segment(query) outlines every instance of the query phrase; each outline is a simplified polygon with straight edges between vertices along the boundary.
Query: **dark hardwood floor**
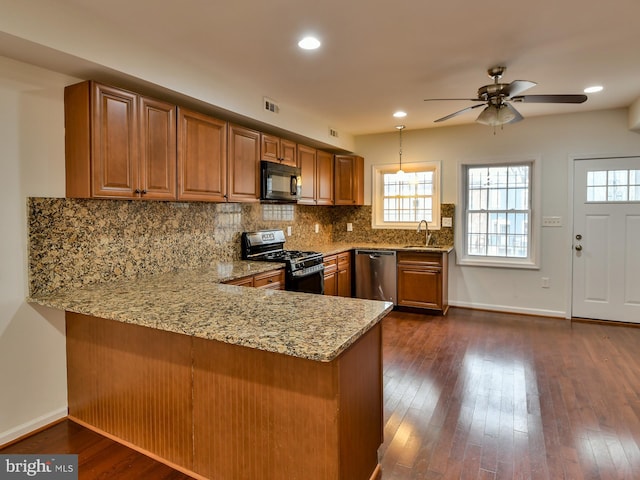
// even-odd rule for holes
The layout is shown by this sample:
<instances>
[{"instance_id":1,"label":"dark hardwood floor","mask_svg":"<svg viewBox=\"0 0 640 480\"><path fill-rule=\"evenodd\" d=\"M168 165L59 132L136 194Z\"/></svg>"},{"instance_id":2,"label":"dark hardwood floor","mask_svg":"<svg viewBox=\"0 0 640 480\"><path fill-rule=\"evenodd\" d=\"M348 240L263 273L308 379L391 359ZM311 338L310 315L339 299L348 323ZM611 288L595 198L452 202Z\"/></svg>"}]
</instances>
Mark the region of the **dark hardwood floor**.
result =
<instances>
[{"instance_id":1,"label":"dark hardwood floor","mask_svg":"<svg viewBox=\"0 0 640 480\"><path fill-rule=\"evenodd\" d=\"M383 323L385 439L380 451L384 480L429 479L640 479L640 328L571 322L560 320L452 308L446 318L393 311ZM0 453L79 453L80 480L109 479L185 479L189 477L68 421L64 422L4 449Z\"/></svg>"},{"instance_id":2,"label":"dark hardwood floor","mask_svg":"<svg viewBox=\"0 0 640 480\"><path fill-rule=\"evenodd\" d=\"M165 465L75 423L65 419L60 423L0 450L0 454L20 453L25 454L39 454L43 453L64 454L78 454L78 480L188 480L192 478Z\"/></svg>"}]
</instances>

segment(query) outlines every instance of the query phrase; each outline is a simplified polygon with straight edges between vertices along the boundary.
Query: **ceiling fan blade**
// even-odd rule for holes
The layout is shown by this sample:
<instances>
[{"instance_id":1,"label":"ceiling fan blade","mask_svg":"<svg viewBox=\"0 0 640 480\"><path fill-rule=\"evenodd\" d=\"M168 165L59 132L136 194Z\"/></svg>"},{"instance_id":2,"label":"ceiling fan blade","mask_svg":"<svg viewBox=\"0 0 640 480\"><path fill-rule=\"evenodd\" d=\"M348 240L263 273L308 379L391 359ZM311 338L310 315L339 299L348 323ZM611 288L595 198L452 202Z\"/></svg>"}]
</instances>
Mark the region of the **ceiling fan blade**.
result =
<instances>
[{"instance_id":1,"label":"ceiling fan blade","mask_svg":"<svg viewBox=\"0 0 640 480\"><path fill-rule=\"evenodd\" d=\"M485 103L477 105L471 106L455 112L444 117L435 120L434 122L441 122L449 119L454 117L458 115L474 109L480 107L484 106L484 104Z\"/></svg>"},{"instance_id":2,"label":"ceiling fan blade","mask_svg":"<svg viewBox=\"0 0 640 480\"><path fill-rule=\"evenodd\" d=\"M532 95L516 96L511 98L511 101L529 103L563 103L578 104L583 103L587 100L587 96L582 94L572 94L564 95L561 94L557 95Z\"/></svg>"},{"instance_id":3,"label":"ceiling fan blade","mask_svg":"<svg viewBox=\"0 0 640 480\"><path fill-rule=\"evenodd\" d=\"M533 87L537 85L537 83L525 80L515 80L508 85L504 90L507 97L512 97L518 95L528 89Z\"/></svg>"},{"instance_id":4,"label":"ceiling fan blade","mask_svg":"<svg viewBox=\"0 0 640 480\"><path fill-rule=\"evenodd\" d=\"M431 99L424 99L424 101L466 101L483 102L486 100L477 98L472 99L464 98L433 98Z\"/></svg>"}]
</instances>

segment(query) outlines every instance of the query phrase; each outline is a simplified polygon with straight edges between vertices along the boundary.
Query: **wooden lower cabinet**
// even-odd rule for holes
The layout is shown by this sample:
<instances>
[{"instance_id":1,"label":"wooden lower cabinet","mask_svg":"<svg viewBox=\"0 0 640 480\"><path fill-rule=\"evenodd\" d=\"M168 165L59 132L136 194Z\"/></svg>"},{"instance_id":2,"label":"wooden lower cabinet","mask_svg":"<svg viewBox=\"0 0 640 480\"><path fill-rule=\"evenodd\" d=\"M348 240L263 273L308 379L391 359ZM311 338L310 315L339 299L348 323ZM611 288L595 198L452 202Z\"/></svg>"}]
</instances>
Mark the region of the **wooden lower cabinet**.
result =
<instances>
[{"instance_id":1,"label":"wooden lower cabinet","mask_svg":"<svg viewBox=\"0 0 640 480\"><path fill-rule=\"evenodd\" d=\"M337 281L338 277L337 268L337 255L332 255L323 258L324 268L324 295L337 296Z\"/></svg>"},{"instance_id":2,"label":"wooden lower cabinet","mask_svg":"<svg viewBox=\"0 0 640 480\"><path fill-rule=\"evenodd\" d=\"M325 269L324 277L325 289L325 295L330 295L348 297L352 297L352 272L351 251L328 256L323 259Z\"/></svg>"},{"instance_id":3,"label":"wooden lower cabinet","mask_svg":"<svg viewBox=\"0 0 640 480\"><path fill-rule=\"evenodd\" d=\"M135 325L66 312L69 418L167 463L188 474L207 479L238 479L371 480L380 474L377 451L383 439L381 325L377 324L331 362L314 361Z\"/></svg>"},{"instance_id":4,"label":"wooden lower cabinet","mask_svg":"<svg viewBox=\"0 0 640 480\"><path fill-rule=\"evenodd\" d=\"M279 270L270 271L254 275L228 281L223 283L234 285L268 289L285 290L285 274L284 269L277 269Z\"/></svg>"},{"instance_id":5,"label":"wooden lower cabinet","mask_svg":"<svg viewBox=\"0 0 640 480\"><path fill-rule=\"evenodd\" d=\"M433 310L445 315L448 309L448 253L438 253L407 252L399 251L397 255L397 288L398 306Z\"/></svg>"},{"instance_id":6,"label":"wooden lower cabinet","mask_svg":"<svg viewBox=\"0 0 640 480\"><path fill-rule=\"evenodd\" d=\"M254 287L259 288L269 289L284 290L285 286L285 272L282 268L281 270L267 272L260 274L254 275Z\"/></svg>"},{"instance_id":7,"label":"wooden lower cabinet","mask_svg":"<svg viewBox=\"0 0 640 480\"><path fill-rule=\"evenodd\" d=\"M351 271L352 267L351 256L351 251L338 254L337 262L338 268L338 296L347 297L352 297L352 276Z\"/></svg>"}]
</instances>

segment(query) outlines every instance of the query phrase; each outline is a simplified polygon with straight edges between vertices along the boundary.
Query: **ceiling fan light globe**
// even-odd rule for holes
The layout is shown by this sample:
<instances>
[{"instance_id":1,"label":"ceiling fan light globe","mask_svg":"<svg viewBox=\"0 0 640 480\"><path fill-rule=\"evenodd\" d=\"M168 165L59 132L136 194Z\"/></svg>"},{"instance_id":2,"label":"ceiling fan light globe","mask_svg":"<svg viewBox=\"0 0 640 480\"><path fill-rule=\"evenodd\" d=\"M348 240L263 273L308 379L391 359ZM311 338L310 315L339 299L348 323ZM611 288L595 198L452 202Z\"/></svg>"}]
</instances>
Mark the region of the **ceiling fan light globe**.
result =
<instances>
[{"instance_id":1,"label":"ceiling fan light globe","mask_svg":"<svg viewBox=\"0 0 640 480\"><path fill-rule=\"evenodd\" d=\"M487 106L480 114L476 120L479 123L494 127L510 123L516 119L516 115L508 108L504 104L499 106L491 105Z\"/></svg>"}]
</instances>

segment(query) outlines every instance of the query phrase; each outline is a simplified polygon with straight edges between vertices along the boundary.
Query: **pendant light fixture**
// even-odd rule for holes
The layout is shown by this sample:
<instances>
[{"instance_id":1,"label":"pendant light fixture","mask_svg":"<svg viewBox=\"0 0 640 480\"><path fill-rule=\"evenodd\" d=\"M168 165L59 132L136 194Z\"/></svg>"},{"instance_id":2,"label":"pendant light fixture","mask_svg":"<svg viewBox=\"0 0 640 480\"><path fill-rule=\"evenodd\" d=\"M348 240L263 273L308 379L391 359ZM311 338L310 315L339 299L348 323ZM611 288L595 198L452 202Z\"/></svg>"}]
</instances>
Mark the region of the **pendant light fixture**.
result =
<instances>
[{"instance_id":1,"label":"pendant light fixture","mask_svg":"<svg viewBox=\"0 0 640 480\"><path fill-rule=\"evenodd\" d=\"M397 172L395 173L398 175L404 175L404 171L402 169L402 130L406 127L403 125L397 125L395 128L399 130L399 168Z\"/></svg>"}]
</instances>

